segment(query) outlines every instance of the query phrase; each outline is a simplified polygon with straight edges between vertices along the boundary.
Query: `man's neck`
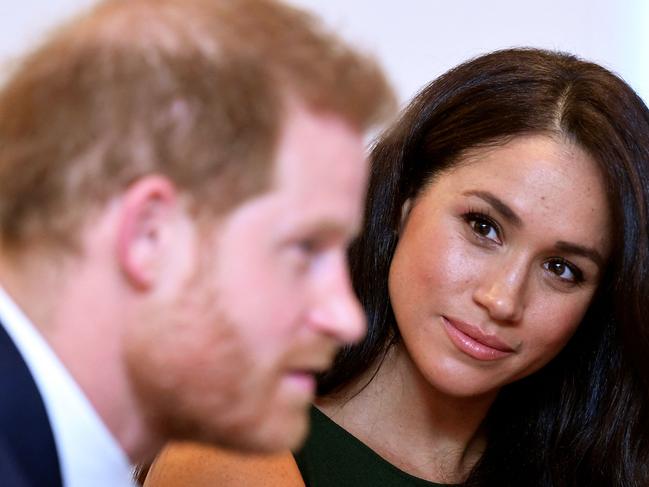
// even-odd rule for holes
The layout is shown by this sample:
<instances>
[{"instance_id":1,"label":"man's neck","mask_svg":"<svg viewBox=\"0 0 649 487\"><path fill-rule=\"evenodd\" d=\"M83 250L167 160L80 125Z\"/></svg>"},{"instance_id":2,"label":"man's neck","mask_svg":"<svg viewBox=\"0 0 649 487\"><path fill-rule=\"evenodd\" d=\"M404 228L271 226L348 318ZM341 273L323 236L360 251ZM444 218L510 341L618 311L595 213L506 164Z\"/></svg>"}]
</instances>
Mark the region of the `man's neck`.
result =
<instances>
[{"instance_id":1,"label":"man's neck","mask_svg":"<svg viewBox=\"0 0 649 487\"><path fill-rule=\"evenodd\" d=\"M55 259L46 255L30 255L29 259L0 254L0 284L37 329L82 390L106 426L132 461L137 461L151 457L159 445L151 440L130 385L123 355L120 327L124 325L123 310L113 305L114 297L100 281L111 277L97 275L97 270L72 258Z\"/></svg>"}]
</instances>

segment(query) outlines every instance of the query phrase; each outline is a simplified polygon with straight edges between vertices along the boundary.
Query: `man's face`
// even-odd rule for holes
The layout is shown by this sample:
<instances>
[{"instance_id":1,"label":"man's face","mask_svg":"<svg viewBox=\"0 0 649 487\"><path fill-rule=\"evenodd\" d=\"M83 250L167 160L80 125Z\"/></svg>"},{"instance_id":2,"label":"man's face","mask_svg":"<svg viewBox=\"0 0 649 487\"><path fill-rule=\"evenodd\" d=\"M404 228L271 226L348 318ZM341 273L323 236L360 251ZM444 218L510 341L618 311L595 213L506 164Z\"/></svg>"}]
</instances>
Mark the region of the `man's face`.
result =
<instances>
[{"instance_id":1,"label":"man's face","mask_svg":"<svg viewBox=\"0 0 649 487\"><path fill-rule=\"evenodd\" d=\"M165 292L174 305L150 313L136 339L130 340L128 359L140 397L154 416L152 420L170 436L212 441L224 446L258 450L273 450L297 446L307 431L307 411L315 390L314 374L328 368L339 345L359 340L365 332L364 316L350 286L345 249L360 225L367 170L362 135L335 116L317 114L293 108L280 136L272 184L268 191L248 199L211 224L212 228L193 229L190 256L179 258L170 275L179 275Z\"/></svg>"}]
</instances>

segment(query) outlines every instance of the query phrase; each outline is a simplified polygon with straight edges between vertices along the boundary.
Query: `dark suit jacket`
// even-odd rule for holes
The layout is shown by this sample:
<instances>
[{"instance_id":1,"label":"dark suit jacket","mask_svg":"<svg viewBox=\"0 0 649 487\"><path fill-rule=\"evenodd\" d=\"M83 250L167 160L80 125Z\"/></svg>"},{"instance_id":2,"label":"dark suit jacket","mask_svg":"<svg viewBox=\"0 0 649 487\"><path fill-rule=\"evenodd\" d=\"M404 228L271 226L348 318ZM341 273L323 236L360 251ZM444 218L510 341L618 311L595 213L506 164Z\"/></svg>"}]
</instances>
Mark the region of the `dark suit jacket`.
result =
<instances>
[{"instance_id":1,"label":"dark suit jacket","mask_svg":"<svg viewBox=\"0 0 649 487\"><path fill-rule=\"evenodd\" d=\"M42 399L33 378L22 357L4 328L0 325L0 485L4 487L61 487L62 483L58 457L53 435Z\"/></svg>"}]
</instances>

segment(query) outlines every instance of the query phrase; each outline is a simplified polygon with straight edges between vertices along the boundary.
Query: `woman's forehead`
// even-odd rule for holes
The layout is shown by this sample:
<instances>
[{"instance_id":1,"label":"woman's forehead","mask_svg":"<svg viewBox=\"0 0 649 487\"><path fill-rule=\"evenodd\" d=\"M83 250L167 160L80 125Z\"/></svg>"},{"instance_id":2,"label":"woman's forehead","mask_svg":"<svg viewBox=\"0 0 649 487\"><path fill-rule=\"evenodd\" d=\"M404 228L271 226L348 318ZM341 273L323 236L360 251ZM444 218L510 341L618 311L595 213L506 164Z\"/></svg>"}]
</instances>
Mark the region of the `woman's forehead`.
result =
<instances>
[{"instance_id":1,"label":"woman's forehead","mask_svg":"<svg viewBox=\"0 0 649 487\"><path fill-rule=\"evenodd\" d=\"M597 164L587 153L573 144L540 135L515 138L502 145L477 149L467 155L466 160L436 176L417 198L417 202L428 199L428 205L441 198L464 198L467 202L484 203L496 209L505 206L525 224L546 226L561 236L579 240L587 240L590 245L607 248L611 227L610 205L602 174Z\"/></svg>"}]
</instances>

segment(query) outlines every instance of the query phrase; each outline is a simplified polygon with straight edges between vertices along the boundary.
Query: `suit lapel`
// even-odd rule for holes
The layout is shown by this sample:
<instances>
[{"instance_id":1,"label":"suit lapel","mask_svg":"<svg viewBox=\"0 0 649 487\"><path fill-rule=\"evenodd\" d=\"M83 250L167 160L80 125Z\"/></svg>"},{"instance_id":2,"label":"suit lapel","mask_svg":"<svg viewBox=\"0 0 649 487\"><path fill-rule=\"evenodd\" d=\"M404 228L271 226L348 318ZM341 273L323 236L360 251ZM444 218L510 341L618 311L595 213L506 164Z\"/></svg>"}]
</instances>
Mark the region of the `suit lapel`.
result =
<instances>
[{"instance_id":1,"label":"suit lapel","mask_svg":"<svg viewBox=\"0 0 649 487\"><path fill-rule=\"evenodd\" d=\"M32 376L17 348L0 323L0 392L0 445L0 471L23 479L25 483L17 483L21 486L60 487L62 483L58 457L53 435L42 399Z\"/></svg>"}]
</instances>

